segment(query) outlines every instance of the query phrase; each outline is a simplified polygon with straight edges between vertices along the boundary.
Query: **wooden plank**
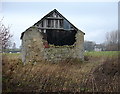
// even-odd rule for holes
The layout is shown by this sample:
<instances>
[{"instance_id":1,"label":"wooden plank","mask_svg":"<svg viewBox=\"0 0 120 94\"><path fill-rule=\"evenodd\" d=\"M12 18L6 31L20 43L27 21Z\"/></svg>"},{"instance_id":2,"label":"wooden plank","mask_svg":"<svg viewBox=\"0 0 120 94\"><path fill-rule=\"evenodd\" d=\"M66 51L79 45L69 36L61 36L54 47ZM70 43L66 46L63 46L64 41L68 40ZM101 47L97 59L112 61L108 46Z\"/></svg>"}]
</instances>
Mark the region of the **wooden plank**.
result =
<instances>
[{"instance_id":1,"label":"wooden plank","mask_svg":"<svg viewBox=\"0 0 120 94\"><path fill-rule=\"evenodd\" d=\"M63 20L63 18L57 17L45 17L48 19L56 19Z\"/></svg>"},{"instance_id":2,"label":"wooden plank","mask_svg":"<svg viewBox=\"0 0 120 94\"><path fill-rule=\"evenodd\" d=\"M52 29L63 30L63 28L59 28L47 27L39 27L39 29Z\"/></svg>"}]
</instances>

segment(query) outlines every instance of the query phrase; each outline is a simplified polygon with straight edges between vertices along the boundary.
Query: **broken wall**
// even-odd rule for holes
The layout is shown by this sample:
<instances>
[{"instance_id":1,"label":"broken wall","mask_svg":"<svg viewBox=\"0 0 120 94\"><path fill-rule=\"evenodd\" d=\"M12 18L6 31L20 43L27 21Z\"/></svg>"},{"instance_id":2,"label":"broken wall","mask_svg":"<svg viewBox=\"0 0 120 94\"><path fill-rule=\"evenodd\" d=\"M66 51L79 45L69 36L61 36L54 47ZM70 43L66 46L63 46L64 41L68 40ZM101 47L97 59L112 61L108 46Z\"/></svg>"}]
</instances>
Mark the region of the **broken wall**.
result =
<instances>
[{"instance_id":1,"label":"broken wall","mask_svg":"<svg viewBox=\"0 0 120 94\"><path fill-rule=\"evenodd\" d=\"M24 62L28 62L33 61L31 62L39 61L43 59L44 60L53 61L57 62L56 61L64 60L68 58L75 58L82 59L83 61L84 57L83 55L84 49L83 45L84 41L84 35L81 31L77 31L76 36L75 34L76 40L76 41L73 45L67 46L69 45L60 46L48 45L51 47L45 48L44 44L43 46L45 40L43 40L43 37L39 30L35 27L32 27L30 28L24 32L24 35L22 39L22 61Z\"/></svg>"},{"instance_id":2,"label":"broken wall","mask_svg":"<svg viewBox=\"0 0 120 94\"><path fill-rule=\"evenodd\" d=\"M32 27L28 29L24 32L24 35L22 39L22 61L25 62L30 62L37 61L43 58L43 56L42 52L44 47L43 48L42 36L37 28L33 27Z\"/></svg>"},{"instance_id":3,"label":"broken wall","mask_svg":"<svg viewBox=\"0 0 120 94\"><path fill-rule=\"evenodd\" d=\"M46 59L50 61L55 61L64 60L68 58L75 58L79 59L84 60L84 55L83 57L84 49L84 45L83 47L84 39L84 34L82 32L78 31L77 32L76 37L76 41L73 45L69 46L68 45L62 46L54 46L43 50L44 52L44 59Z\"/></svg>"}]
</instances>

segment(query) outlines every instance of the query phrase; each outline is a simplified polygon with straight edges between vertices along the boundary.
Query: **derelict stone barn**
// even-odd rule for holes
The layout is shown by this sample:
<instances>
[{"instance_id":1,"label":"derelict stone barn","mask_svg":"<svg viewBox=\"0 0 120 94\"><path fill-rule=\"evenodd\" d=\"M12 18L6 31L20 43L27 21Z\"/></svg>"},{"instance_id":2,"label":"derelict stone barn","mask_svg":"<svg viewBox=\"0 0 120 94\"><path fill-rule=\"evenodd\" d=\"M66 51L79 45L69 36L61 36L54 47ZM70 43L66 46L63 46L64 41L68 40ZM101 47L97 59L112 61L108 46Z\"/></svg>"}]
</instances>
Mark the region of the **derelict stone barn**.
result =
<instances>
[{"instance_id":1,"label":"derelict stone barn","mask_svg":"<svg viewBox=\"0 0 120 94\"><path fill-rule=\"evenodd\" d=\"M34 61L38 61L42 59L43 60L55 61L64 60L68 58L73 58L82 59L83 61L84 55L83 57L84 47L84 33L80 30L77 28L72 24L63 16L55 9L49 13L45 16L39 21L25 31L21 34L22 46L22 61L25 62Z\"/></svg>"}]
</instances>

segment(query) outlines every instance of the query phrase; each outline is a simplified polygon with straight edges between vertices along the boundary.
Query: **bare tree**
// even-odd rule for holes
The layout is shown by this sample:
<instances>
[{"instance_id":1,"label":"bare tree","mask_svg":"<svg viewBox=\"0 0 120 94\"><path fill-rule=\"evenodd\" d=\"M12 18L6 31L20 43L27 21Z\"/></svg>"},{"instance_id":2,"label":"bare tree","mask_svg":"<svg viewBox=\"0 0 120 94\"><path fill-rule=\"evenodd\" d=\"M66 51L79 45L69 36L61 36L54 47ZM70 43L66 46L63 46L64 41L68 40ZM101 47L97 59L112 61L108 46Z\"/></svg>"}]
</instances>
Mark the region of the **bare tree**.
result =
<instances>
[{"instance_id":1,"label":"bare tree","mask_svg":"<svg viewBox=\"0 0 120 94\"><path fill-rule=\"evenodd\" d=\"M118 49L118 31L116 30L117 31L107 32L106 35L106 43L105 41L106 46L106 50L111 51L117 51Z\"/></svg>"},{"instance_id":2,"label":"bare tree","mask_svg":"<svg viewBox=\"0 0 120 94\"><path fill-rule=\"evenodd\" d=\"M5 27L4 23L3 25L2 23L2 19L0 22L0 43L2 50L2 51L6 51L4 50L8 48L11 46L11 40L10 40L13 35L10 34L10 28L9 27Z\"/></svg>"},{"instance_id":3,"label":"bare tree","mask_svg":"<svg viewBox=\"0 0 120 94\"><path fill-rule=\"evenodd\" d=\"M14 41L12 48L14 51L16 48L16 43Z\"/></svg>"},{"instance_id":4,"label":"bare tree","mask_svg":"<svg viewBox=\"0 0 120 94\"><path fill-rule=\"evenodd\" d=\"M93 51L96 43L92 41L85 41L84 44L84 50L87 51Z\"/></svg>"}]
</instances>

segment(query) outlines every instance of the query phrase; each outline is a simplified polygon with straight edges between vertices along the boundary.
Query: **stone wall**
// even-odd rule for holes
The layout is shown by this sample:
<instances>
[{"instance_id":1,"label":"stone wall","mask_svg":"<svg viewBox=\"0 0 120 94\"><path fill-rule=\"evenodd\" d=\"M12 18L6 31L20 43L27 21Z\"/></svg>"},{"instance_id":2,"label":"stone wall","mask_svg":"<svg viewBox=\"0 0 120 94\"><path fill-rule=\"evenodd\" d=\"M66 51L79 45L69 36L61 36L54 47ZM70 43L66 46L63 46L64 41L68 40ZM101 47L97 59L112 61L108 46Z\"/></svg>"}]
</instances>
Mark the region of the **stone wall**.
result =
<instances>
[{"instance_id":1,"label":"stone wall","mask_svg":"<svg viewBox=\"0 0 120 94\"><path fill-rule=\"evenodd\" d=\"M28 61L32 62L39 61L43 59L44 60L53 61L57 62L55 61L63 60L69 58L75 58L82 59L83 61L84 57L83 55L84 49L83 45L84 41L84 35L81 31L77 31L76 37L76 41L73 46L53 46L49 48L45 48L43 44L44 40L43 41L42 36L40 32L37 28L33 27L32 27L28 29L24 32L24 35L22 39L22 61L25 62L30 62Z\"/></svg>"},{"instance_id":2,"label":"stone wall","mask_svg":"<svg viewBox=\"0 0 120 94\"><path fill-rule=\"evenodd\" d=\"M84 44L83 46L84 40L84 34L82 32L78 31L76 35L76 41L73 47L69 46L64 46L54 47L46 48L42 51L44 51L44 59L46 59L50 61L53 61L64 60L68 58L77 58L83 60L84 60L84 55L83 57L84 49Z\"/></svg>"},{"instance_id":3,"label":"stone wall","mask_svg":"<svg viewBox=\"0 0 120 94\"><path fill-rule=\"evenodd\" d=\"M33 61L37 61L43 58L43 50L44 46L43 48L42 36L37 28L32 27L30 28L24 32L24 35L22 39L22 61L25 62Z\"/></svg>"}]
</instances>

